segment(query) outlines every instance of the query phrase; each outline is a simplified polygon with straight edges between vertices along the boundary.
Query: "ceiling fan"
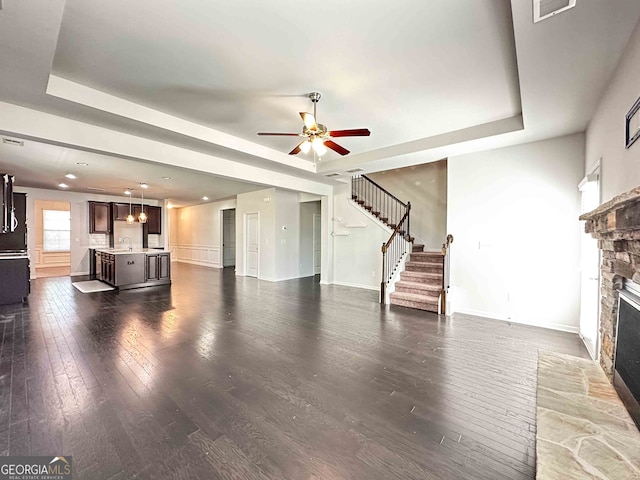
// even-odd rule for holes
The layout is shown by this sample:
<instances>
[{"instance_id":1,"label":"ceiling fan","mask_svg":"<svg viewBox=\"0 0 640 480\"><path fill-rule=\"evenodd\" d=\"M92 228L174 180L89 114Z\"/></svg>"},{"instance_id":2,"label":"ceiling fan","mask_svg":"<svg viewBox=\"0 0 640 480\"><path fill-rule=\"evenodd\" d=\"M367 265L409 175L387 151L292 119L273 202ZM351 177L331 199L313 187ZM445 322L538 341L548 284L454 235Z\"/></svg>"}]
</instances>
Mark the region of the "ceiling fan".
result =
<instances>
[{"instance_id":1,"label":"ceiling fan","mask_svg":"<svg viewBox=\"0 0 640 480\"><path fill-rule=\"evenodd\" d=\"M310 113L300 112L304 125L302 129L302 133L281 133L259 132L258 135L265 136L297 136L305 138L288 154L294 155L300 152L307 153L312 149L320 157L327 153L327 147L343 156L350 153L350 151L331 140L332 137L369 136L371 132L367 129L327 130L326 126L316 122L316 106L321 97L320 92L312 92L308 96L313 103L313 114Z\"/></svg>"}]
</instances>

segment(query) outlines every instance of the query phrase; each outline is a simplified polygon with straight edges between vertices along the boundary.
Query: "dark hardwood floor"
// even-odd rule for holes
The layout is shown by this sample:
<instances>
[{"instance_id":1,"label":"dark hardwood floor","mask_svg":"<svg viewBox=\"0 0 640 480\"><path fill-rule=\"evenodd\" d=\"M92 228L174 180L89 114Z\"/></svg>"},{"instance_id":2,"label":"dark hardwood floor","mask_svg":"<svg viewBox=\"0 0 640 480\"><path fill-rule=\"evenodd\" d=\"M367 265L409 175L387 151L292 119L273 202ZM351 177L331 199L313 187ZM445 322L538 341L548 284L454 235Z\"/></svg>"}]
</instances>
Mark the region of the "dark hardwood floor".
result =
<instances>
[{"instance_id":1,"label":"dark hardwood floor","mask_svg":"<svg viewBox=\"0 0 640 480\"><path fill-rule=\"evenodd\" d=\"M576 335L463 316L447 319L425 312L378 305L376 292L336 286L320 286L314 278L272 283L234 276L233 272L173 263L173 286L124 291L83 294L73 288L69 278L36 279L27 306L0 306L0 451L2 455L73 455L74 479L415 479L532 479L535 475L535 393L537 350L541 349L587 356Z\"/></svg>"}]
</instances>

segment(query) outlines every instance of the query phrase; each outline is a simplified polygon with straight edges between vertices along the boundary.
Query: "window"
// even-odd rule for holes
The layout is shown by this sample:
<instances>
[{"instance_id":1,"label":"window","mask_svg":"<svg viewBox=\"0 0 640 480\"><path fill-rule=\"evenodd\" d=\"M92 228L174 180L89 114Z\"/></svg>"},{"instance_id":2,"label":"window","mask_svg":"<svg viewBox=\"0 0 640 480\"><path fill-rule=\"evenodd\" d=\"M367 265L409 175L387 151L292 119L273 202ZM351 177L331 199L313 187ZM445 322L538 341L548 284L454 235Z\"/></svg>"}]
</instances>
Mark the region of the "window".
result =
<instances>
[{"instance_id":1,"label":"window","mask_svg":"<svg viewBox=\"0 0 640 480\"><path fill-rule=\"evenodd\" d=\"M45 252L62 251L70 251L70 235L71 231L70 222L70 212L57 210L43 210L43 249Z\"/></svg>"}]
</instances>

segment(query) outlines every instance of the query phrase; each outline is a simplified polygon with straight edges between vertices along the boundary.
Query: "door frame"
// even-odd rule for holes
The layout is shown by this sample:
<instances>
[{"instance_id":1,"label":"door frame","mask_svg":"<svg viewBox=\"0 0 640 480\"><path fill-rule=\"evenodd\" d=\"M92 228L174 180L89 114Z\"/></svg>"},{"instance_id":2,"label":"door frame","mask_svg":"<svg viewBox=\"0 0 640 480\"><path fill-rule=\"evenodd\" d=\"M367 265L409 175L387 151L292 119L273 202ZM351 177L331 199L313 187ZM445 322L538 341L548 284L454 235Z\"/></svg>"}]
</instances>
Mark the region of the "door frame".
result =
<instances>
[{"instance_id":1,"label":"door frame","mask_svg":"<svg viewBox=\"0 0 640 480\"><path fill-rule=\"evenodd\" d=\"M596 302L596 315L597 321L594 351L592 351L591 347L584 337L581 330L582 315L579 316L578 334L590 355L595 361L599 361L600 353L600 346L601 340L600 336L601 318L601 298L600 294L592 301ZM578 189L582 198L583 192L583 186L589 182L594 181L593 176L597 176L598 188L598 203L602 202L602 188L601 165L602 158L600 158L590 170L586 174L579 184ZM598 262L597 268L598 276L597 280L598 284L597 291L600 292L602 279L601 274L601 269L602 255L600 250L598 250L597 262ZM582 288L583 277L582 267L580 270L580 283ZM580 255L580 261L582 264L582 248L581 246ZM583 230L580 235L588 235ZM581 291L580 304L582 304L582 293Z\"/></svg>"},{"instance_id":2,"label":"door frame","mask_svg":"<svg viewBox=\"0 0 640 480\"><path fill-rule=\"evenodd\" d=\"M248 215L257 215L258 223L257 236L258 250L256 272L256 278L260 278L260 257L261 253L260 228L260 211L254 212L247 212L243 214L243 226L244 230L243 235L243 276L248 276L247 272L248 270L247 254L248 252Z\"/></svg>"},{"instance_id":3,"label":"door frame","mask_svg":"<svg viewBox=\"0 0 640 480\"><path fill-rule=\"evenodd\" d=\"M224 261L224 211L232 210L236 211L236 215L237 215L237 211L236 207L230 207L228 208L221 208L219 211L219 222L220 226L219 239L219 264L221 268L225 268ZM235 233L236 237L236 243L235 262L237 265L237 224ZM237 217L236 218L236 225L237 223ZM235 270L236 265L234 265Z\"/></svg>"},{"instance_id":4,"label":"door frame","mask_svg":"<svg viewBox=\"0 0 640 480\"><path fill-rule=\"evenodd\" d=\"M312 260L313 266L312 264L313 275L317 275L322 273L322 215L314 213L312 219L313 217L312 224L313 228L312 229ZM320 265L319 270L316 274L315 268L315 264L316 238L316 217L319 217L320 221L320 230L319 234L320 242Z\"/></svg>"}]
</instances>

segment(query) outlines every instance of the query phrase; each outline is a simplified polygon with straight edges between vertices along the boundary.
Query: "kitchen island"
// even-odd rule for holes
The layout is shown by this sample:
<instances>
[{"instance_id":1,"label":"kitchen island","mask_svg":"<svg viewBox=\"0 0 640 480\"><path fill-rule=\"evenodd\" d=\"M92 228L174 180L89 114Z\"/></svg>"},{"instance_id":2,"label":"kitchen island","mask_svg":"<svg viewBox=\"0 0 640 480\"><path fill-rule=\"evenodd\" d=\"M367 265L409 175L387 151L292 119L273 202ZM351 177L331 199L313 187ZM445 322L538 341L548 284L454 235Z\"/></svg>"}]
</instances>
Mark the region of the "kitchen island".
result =
<instances>
[{"instance_id":1,"label":"kitchen island","mask_svg":"<svg viewBox=\"0 0 640 480\"><path fill-rule=\"evenodd\" d=\"M171 284L170 263L170 252L166 250L143 248L122 248L118 249L110 248L97 248L89 250L95 259L95 271L92 271L96 278L121 290L135 288Z\"/></svg>"}]
</instances>

